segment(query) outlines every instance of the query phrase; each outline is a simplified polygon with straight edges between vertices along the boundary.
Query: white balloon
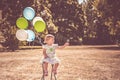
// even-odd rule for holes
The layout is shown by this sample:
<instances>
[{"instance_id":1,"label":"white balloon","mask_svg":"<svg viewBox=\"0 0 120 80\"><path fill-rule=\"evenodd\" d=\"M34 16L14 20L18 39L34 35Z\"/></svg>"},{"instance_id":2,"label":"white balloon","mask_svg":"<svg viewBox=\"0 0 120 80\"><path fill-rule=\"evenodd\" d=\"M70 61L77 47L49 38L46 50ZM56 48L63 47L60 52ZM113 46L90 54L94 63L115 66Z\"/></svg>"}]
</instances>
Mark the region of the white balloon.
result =
<instances>
[{"instance_id":1,"label":"white balloon","mask_svg":"<svg viewBox=\"0 0 120 80\"><path fill-rule=\"evenodd\" d=\"M17 39L21 41L26 41L28 37L28 35L26 31L22 29L18 30L17 29L16 35Z\"/></svg>"},{"instance_id":2,"label":"white balloon","mask_svg":"<svg viewBox=\"0 0 120 80\"><path fill-rule=\"evenodd\" d=\"M32 24L33 22L33 27L34 25L37 21L43 21L44 23L44 20L40 17L36 17L34 18Z\"/></svg>"}]
</instances>

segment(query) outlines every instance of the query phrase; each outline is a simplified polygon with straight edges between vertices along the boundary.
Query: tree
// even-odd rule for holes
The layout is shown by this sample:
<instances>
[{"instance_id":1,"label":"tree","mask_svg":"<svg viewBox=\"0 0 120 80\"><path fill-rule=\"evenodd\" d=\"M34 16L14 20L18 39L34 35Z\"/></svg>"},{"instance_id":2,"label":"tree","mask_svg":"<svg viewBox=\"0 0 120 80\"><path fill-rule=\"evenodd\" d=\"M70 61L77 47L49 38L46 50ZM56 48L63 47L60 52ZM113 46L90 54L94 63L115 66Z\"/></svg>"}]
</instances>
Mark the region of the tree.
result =
<instances>
[{"instance_id":1,"label":"tree","mask_svg":"<svg viewBox=\"0 0 120 80\"><path fill-rule=\"evenodd\" d=\"M40 16L43 17L43 18L45 21L47 25L48 26L48 25L52 25L52 27L56 27L55 26L52 21L52 17L50 13L50 10L44 5L44 1L42 0L31 0L27 1L15 0L10 0L12 1L6 0L2 0L0 4L0 8L1 8L0 10L2 10L2 16L3 16L1 21L0 24L1 28L0 26L0 30L3 34L5 38L6 39L4 43L2 43L3 46L13 51L19 47L17 46L21 45L20 42L20 41L17 40L15 35L17 30L19 29L16 26L16 20L20 17L22 17L22 15L24 8L30 6L28 7L32 7L34 8L36 12L36 16ZM50 27L49 29L49 26L43 33L39 33L35 32L37 35L43 38L45 34L48 34L48 29L50 33L51 30L51 33L55 33L57 31L55 30ZM30 21L28 29L32 29L33 31L33 24L32 26Z\"/></svg>"},{"instance_id":2,"label":"tree","mask_svg":"<svg viewBox=\"0 0 120 80\"><path fill-rule=\"evenodd\" d=\"M11 0L2 0L0 4L0 7L2 11L2 16L3 16L0 26L1 26L0 31L3 33L6 40L3 44L3 46L8 47L8 49L12 50L13 51L18 48L19 41L16 39L15 34L17 29L16 25L16 21L18 17L22 16L22 11L26 6L30 6L32 4L32 0L30 1L31 0L28 1L14 0L9 1Z\"/></svg>"},{"instance_id":3,"label":"tree","mask_svg":"<svg viewBox=\"0 0 120 80\"><path fill-rule=\"evenodd\" d=\"M88 28L84 30L88 31L86 33L88 34L84 34L84 36L87 35L91 35L89 34L93 35L91 37L96 39L96 44L110 44L115 42L115 39L119 29L120 24L119 26L119 24L120 18L117 16L120 16L119 11L119 4L120 2L116 0L88 0L86 6L85 4L86 8L85 6L84 10L86 14L85 16L86 16L87 27L85 28ZM87 36L87 38L89 37L91 36ZM88 39L87 41L89 41Z\"/></svg>"},{"instance_id":4,"label":"tree","mask_svg":"<svg viewBox=\"0 0 120 80\"><path fill-rule=\"evenodd\" d=\"M70 39L71 40L71 44L77 44L75 45L81 44L82 39L85 45L86 44L110 44L111 42L115 42L116 37L118 37L120 29L120 16L119 12L120 14L119 6L120 2L117 0L84 0L87 1L80 4L76 1L78 0L57 0L59 1L53 0L31 0L27 1L23 0L1 0L0 6L0 10L2 10L2 14L3 18L2 19L0 22L0 30L3 34L6 40L4 44L3 42L3 45L14 51L14 50L18 48L20 41L17 40L15 36L16 32L18 29L16 26L16 20L23 15L22 14L22 13L25 7L29 7L27 6L33 7L36 12L36 16L40 16L45 20L47 27L45 31L41 33L36 33L30 21L28 29L32 29L35 33L38 36L42 38L48 33L53 34L56 36L56 40L59 44L63 44L67 39Z\"/></svg>"},{"instance_id":5,"label":"tree","mask_svg":"<svg viewBox=\"0 0 120 80\"><path fill-rule=\"evenodd\" d=\"M50 10L51 10L53 16L53 20L56 26L58 26L58 32L56 33L57 41L63 44L67 39L71 39L71 44L79 44L81 43L81 39L83 35L84 20L83 16L83 12L81 7L78 3L77 0L76 1L66 0L67 1L59 0L60 1L49 0L49 2L47 3L51 4Z\"/></svg>"}]
</instances>

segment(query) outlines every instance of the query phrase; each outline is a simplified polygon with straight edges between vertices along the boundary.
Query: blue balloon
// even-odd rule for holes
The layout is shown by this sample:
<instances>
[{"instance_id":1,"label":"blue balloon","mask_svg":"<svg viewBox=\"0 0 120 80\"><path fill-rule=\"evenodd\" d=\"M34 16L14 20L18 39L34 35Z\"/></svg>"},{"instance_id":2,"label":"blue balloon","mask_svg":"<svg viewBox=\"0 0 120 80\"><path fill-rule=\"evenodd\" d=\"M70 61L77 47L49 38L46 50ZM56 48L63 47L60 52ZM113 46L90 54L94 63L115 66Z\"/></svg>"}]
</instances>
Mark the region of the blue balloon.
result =
<instances>
[{"instance_id":1,"label":"blue balloon","mask_svg":"<svg viewBox=\"0 0 120 80\"><path fill-rule=\"evenodd\" d=\"M34 9L30 7L26 7L23 12L23 16L28 20L32 20L34 18L35 14L35 13Z\"/></svg>"},{"instance_id":2,"label":"blue balloon","mask_svg":"<svg viewBox=\"0 0 120 80\"><path fill-rule=\"evenodd\" d=\"M26 31L28 35L27 41L30 42L34 41L35 37L35 35L33 31L31 30L26 30Z\"/></svg>"}]
</instances>

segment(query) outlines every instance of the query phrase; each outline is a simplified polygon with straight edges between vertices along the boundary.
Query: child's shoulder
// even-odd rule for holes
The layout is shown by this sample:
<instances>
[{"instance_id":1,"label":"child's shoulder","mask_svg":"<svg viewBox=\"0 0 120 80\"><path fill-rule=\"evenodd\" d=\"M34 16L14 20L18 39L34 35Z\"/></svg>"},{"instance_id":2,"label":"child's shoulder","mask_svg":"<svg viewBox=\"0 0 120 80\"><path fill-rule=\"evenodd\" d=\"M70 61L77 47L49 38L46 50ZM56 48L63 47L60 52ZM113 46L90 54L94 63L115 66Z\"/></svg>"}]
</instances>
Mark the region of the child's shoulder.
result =
<instances>
[{"instance_id":1,"label":"child's shoulder","mask_svg":"<svg viewBox=\"0 0 120 80\"><path fill-rule=\"evenodd\" d=\"M53 47L58 47L58 44L53 44Z\"/></svg>"},{"instance_id":2,"label":"child's shoulder","mask_svg":"<svg viewBox=\"0 0 120 80\"><path fill-rule=\"evenodd\" d=\"M44 49L51 47L58 47L58 44L53 44L50 46L46 44L41 46L43 47L41 48L46 48Z\"/></svg>"},{"instance_id":3,"label":"child's shoulder","mask_svg":"<svg viewBox=\"0 0 120 80\"><path fill-rule=\"evenodd\" d=\"M52 44L55 45L59 45L56 43Z\"/></svg>"},{"instance_id":4,"label":"child's shoulder","mask_svg":"<svg viewBox=\"0 0 120 80\"><path fill-rule=\"evenodd\" d=\"M45 44L46 45L42 45L42 48L46 48L49 47Z\"/></svg>"}]
</instances>

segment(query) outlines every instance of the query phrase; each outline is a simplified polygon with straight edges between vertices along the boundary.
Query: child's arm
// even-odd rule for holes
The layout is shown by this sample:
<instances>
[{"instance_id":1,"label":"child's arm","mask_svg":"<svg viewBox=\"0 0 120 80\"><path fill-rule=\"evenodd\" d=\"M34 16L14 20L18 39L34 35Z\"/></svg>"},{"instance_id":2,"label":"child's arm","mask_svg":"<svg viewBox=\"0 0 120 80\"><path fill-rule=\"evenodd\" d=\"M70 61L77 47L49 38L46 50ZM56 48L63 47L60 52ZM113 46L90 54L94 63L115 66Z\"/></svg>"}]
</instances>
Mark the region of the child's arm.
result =
<instances>
[{"instance_id":1,"label":"child's arm","mask_svg":"<svg viewBox=\"0 0 120 80\"><path fill-rule=\"evenodd\" d=\"M45 59L46 58L48 57L46 53L46 49L43 49L43 53Z\"/></svg>"},{"instance_id":2,"label":"child's arm","mask_svg":"<svg viewBox=\"0 0 120 80\"><path fill-rule=\"evenodd\" d=\"M58 49L62 49L69 45L69 43L67 41L63 46L59 46Z\"/></svg>"}]
</instances>

